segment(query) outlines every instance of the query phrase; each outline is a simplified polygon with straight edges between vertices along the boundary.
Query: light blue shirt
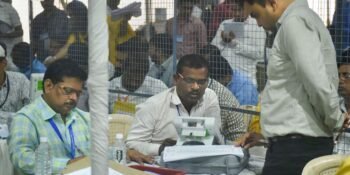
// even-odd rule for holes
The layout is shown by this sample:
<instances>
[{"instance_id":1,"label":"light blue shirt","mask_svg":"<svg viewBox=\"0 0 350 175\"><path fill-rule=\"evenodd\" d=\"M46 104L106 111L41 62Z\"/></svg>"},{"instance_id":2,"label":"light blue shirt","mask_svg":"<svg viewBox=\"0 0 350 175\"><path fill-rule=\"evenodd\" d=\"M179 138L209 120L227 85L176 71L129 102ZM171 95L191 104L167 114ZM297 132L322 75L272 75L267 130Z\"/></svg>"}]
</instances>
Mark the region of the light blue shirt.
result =
<instances>
[{"instance_id":1,"label":"light blue shirt","mask_svg":"<svg viewBox=\"0 0 350 175\"><path fill-rule=\"evenodd\" d=\"M241 105L257 105L258 101L258 94L257 89L256 87L248 76L241 72L237 70L233 70L233 73L231 81L227 86L229 89L237 99Z\"/></svg>"}]
</instances>

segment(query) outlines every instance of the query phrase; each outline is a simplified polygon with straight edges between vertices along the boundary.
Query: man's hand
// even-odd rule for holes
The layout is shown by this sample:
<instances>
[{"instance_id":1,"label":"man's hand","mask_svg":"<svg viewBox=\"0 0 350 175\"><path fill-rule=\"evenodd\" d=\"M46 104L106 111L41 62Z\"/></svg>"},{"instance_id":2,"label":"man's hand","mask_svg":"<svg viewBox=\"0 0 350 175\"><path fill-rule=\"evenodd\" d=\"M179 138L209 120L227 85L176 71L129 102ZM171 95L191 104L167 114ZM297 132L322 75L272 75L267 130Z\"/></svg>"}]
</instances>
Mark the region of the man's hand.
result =
<instances>
[{"instance_id":1,"label":"man's hand","mask_svg":"<svg viewBox=\"0 0 350 175\"><path fill-rule=\"evenodd\" d=\"M134 161L142 165L144 164L142 163L146 163L153 164L154 162L154 158L151 156L147 156L135 150L131 149L127 150L127 156L130 161Z\"/></svg>"},{"instance_id":2,"label":"man's hand","mask_svg":"<svg viewBox=\"0 0 350 175\"><path fill-rule=\"evenodd\" d=\"M235 35L231 30L230 32L222 31L221 33L222 41L226 43L230 43L234 38L235 40Z\"/></svg>"},{"instance_id":3,"label":"man's hand","mask_svg":"<svg viewBox=\"0 0 350 175\"><path fill-rule=\"evenodd\" d=\"M345 119L343 125L343 129L348 129L350 126L350 115L348 113L344 113L345 117Z\"/></svg>"},{"instance_id":4,"label":"man's hand","mask_svg":"<svg viewBox=\"0 0 350 175\"><path fill-rule=\"evenodd\" d=\"M85 158L85 156L81 156L79 157L78 157L74 159L69 160L67 164L68 165L72 163L76 162L84 158Z\"/></svg>"},{"instance_id":5,"label":"man's hand","mask_svg":"<svg viewBox=\"0 0 350 175\"><path fill-rule=\"evenodd\" d=\"M169 139L165 139L161 145L160 145L158 153L159 153L160 156L162 152L163 152L164 148L168 146L172 146L176 145L176 142L178 142L174 140L167 138Z\"/></svg>"},{"instance_id":6,"label":"man's hand","mask_svg":"<svg viewBox=\"0 0 350 175\"><path fill-rule=\"evenodd\" d=\"M264 140L264 138L261 134L253 132L249 132L251 133L247 133L238 140L240 141L235 142L235 146L240 146L246 149L254 146L259 146L263 145L263 142L260 141Z\"/></svg>"}]
</instances>

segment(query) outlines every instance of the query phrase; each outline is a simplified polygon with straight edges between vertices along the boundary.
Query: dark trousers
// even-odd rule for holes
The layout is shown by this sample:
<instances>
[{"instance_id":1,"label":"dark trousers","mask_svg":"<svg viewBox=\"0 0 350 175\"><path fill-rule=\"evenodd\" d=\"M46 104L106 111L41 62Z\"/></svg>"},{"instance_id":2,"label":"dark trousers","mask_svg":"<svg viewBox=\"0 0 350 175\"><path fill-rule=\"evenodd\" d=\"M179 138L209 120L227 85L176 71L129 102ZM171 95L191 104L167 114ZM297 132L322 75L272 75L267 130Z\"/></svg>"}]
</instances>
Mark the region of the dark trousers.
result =
<instances>
[{"instance_id":1,"label":"dark trousers","mask_svg":"<svg viewBox=\"0 0 350 175\"><path fill-rule=\"evenodd\" d=\"M265 164L263 170L263 175L301 175L303 169L306 164L311 160L317 157L328 155L332 154L333 150L334 143L332 138L324 137L310 137L299 135L289 135L285 136L281 136L275 137L269 139L269 144L266 155Z\"/></svg>"}]
</instances>

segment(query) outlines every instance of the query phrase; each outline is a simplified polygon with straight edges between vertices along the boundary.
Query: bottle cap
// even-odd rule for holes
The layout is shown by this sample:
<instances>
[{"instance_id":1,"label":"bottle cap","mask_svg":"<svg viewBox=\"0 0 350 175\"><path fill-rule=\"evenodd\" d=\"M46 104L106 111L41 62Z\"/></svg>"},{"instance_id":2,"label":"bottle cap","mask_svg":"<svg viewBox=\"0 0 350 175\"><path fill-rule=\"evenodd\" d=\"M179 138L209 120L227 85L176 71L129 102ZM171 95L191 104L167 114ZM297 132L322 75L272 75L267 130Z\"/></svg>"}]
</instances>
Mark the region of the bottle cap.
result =
<instances>
[{"instance_id":1,"label":"bottle cap","mask_svg":"<svg viewBox=\"0 0 350 175\"><path fill-rule=\"evenodd\" d=\"M40 141L41 143L46 142L48 142L48 138L46 137L40 137Z\"/></svg>"},{"instance_id":2,"label":"bottle cap","mask_svg":"<svg viewBox=\"0 0 350 175\"><path fill-rule=\"evenodd\" d=\"M121 133L117 133L116 135L116 139L123 139L123 134Z\"/></svg>"}]
</instances>

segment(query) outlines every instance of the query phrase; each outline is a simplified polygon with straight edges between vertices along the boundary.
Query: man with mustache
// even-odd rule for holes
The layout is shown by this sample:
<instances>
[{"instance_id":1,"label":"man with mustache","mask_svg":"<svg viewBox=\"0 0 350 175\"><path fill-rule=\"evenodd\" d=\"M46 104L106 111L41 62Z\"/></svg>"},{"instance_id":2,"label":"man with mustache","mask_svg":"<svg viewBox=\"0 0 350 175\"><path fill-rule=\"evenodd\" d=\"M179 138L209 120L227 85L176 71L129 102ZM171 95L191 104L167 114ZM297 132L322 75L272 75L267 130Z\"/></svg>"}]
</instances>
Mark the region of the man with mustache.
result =
<instances>
[{"instance_id":1,"label":"man with mustache","mask_svg":"<svg viewBox=\"0 0 350 175\"><path fill-rule=\"evenodd\" d=\"M9 148L11 160L16 170L26 174L34 174L35 160L35 151L39 145L40 137L47 137L51 149L52 163L52 174L59 174L67 165L89 154L90 138L89 133L90 119L88 113L82 111L76 108L77 101L82 91L84 81L86 81L87 77L86 73L74 62L69 59L63 59L54 62L49 66L45 73L43 81L43 95L36 99L30 104L18 111L13 119L10 131Z\"/></svg>"},{"instance_id":2,"label":"man with mustache","mask_svg":"<svg viewBox=\"0 0 350 175\"><path fill-rule=\"evenodd\" d=\"M338 92L341 97L340 104L341 111L344 113L350 111L350 48L347 48L342 54L340 58L339 57L340 63L339 61L338 65L339 85ZM334 148L334 152L340 154L349 154L350 152L350 129L346 129L336 137L336 144Z\"/></svg>"},{"instance_id":3,"label":"man with mustache","mask_svg":"<svg viewBox=\"0 0 350 175\"><path fill-rule=\"evenodd\" d=\"M219 143L222 143L222 136L220 132L221 121L220 116L220 109L217 96L213 91L207 88L208 84L208 63L201 55L193 54L184 56L179 60L174 78L175 86L150 98L144 103L137 106L136 113L136 118L130 129L126 142L128 148L134 149L144 154L153 156L160 155L166 146L171 146L175 144L178 136L174 123L175 118L180 116L215 117L216 134L215 135Z\"/></svg>"}]
</instances>

